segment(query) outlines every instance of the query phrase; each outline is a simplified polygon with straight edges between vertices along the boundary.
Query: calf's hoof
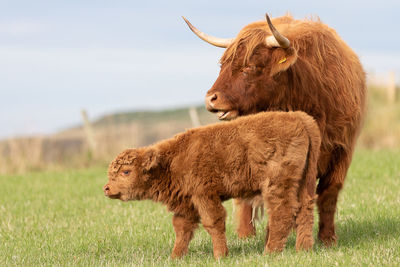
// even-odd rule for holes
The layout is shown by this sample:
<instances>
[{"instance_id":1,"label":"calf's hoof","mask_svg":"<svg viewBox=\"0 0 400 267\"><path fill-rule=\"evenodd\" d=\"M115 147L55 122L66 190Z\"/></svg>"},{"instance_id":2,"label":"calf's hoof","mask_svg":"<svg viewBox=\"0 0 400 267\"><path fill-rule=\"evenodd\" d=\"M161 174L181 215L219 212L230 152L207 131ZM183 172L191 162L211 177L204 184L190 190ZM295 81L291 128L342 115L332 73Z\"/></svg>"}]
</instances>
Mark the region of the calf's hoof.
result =
<instances>
[{"instance_id":1,"label":"calf's hoof","mask_svg":"<svg viewBox=\"0 0 400 267\"><path fill-rule=\"evenodd\" d=\"M187 251L173 251L171 255L171 258L174 259L178 259L183 257L183 256L187 254Z\"/></svg>"},{"instance_id":2,"label":"calf's hoof","mask_svg":"<svg viewBox=\"0 0 400 267\"><path fill-rule=\"evenodd\" d=\"M222 248L218 250L214 251L214 258L217 259L223 258L228 256L228 248L226 247L224 248Z\"/></svg>"},{"instance_id":3,"label":"calf's hoof","mask_svg":"<svg viewBox=\"0 0 400 267\"><path fill-rule=\"evenodd\" d=\"M314 243L312 239L310 240L303 240L300 244L296 244L296 251L300 251L304 250L307 251L312 249L313 247L313 245Z\"/></svg>"},{"instance_id":4,"label":"calf's hoof","mask_svg":"<svg viewBox=\"0 0 400 267\"><path fill-rule=\"evenodd\" d=\"M170 259L178 259L182 257L184 255L180 255L173 253L172 253L170 257L172 258Z\"/></svg>"},{"instance_id":5,"label":"calf's hoof","mask_svg":"<svg viewBox=\"0 0 400 267\"><path fill-rule=\"evenodd\" d=\"M274 248L267 246L265 249L263 254L266 255L277 253L282 252L283 250L283 248Z\"/></svg>"}]
</instances>

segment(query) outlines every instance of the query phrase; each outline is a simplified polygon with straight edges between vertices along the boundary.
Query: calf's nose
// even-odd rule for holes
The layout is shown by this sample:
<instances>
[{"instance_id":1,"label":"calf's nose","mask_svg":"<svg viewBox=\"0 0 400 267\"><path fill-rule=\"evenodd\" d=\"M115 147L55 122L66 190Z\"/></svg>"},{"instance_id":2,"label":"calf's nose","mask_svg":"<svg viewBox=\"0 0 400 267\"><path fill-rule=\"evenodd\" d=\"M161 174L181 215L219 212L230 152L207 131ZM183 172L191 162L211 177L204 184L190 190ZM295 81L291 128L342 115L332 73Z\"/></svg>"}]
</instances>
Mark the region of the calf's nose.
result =
<instances>
[{"instance_id":1,"label":"calf's nose","mask_svg":"<svg viewBox=\"0 0 400 267\"><path fill-rule=\"evenodd\" d=\"M104 193L107 195L110 190L110 188L108 184L106 184L103 188Z\"/></svg>"}]
</instances>

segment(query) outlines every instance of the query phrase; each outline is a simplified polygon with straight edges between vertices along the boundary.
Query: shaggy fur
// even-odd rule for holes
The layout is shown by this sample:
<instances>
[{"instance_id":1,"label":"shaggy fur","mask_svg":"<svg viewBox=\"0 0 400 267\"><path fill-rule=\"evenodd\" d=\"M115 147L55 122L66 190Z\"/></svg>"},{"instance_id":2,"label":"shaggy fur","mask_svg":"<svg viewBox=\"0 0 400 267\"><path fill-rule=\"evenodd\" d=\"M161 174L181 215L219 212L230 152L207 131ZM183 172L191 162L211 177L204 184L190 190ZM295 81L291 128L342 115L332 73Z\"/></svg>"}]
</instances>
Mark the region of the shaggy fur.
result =
<instances>
[{"instance_id":1,"label":"shaggy fur","mask_svg":"<svg viewBox=\"0 0 400 267\"><path fill-rule=\"evenodd\" d=\"M206 104L209 111L217 112L222 119L233 119L239 116L267 110L272 111L280 110L285 111L301 110L313 116L318 124L322 139L318 171L319 182L317 186L319 215L319 237L327 246L336 243L334 216L338 195L343 185L364 115L366 91L365 74L357 56L340 38L335 31L319 21L297 20L288 15L271 20L279 32L290 40L291 46L286 49L265 46L265 37L272 35L266 21L252 23L243 28L234 41L226 50L221 59L221 70L216 82L206 95ZM246 237L256 232L251 222L251 206L238 199L239 236Z\"/></svg>"},{"instance_id":2,"label":"shaggy fur","mask_svg":"<svg viewBox=\"0 0 400 267\"><path fill-rule=\"evenodd\" d=\"M302 112L266 112L241 118L231 122L221 123L189 130L172 138L148 147L125 150L111 162L108 173L109 181L103 188L106 196L126 201L149 199L164 203L174 214L172 223L176 234L172 257L180 257L187 253L189 243L197 226L200 221L212 238L214 257L222 257L228 254L225 232L225 222L226 212L221 202L231 198L250 199L261 194L269 215L265 252L282 251L291 228L295 228L297 232L296 249L310 249L313 244L312 228L313 224L313 212L318 158L320 145L320 138L318 126L310 116Z\"/></svg>"}]
</instances>

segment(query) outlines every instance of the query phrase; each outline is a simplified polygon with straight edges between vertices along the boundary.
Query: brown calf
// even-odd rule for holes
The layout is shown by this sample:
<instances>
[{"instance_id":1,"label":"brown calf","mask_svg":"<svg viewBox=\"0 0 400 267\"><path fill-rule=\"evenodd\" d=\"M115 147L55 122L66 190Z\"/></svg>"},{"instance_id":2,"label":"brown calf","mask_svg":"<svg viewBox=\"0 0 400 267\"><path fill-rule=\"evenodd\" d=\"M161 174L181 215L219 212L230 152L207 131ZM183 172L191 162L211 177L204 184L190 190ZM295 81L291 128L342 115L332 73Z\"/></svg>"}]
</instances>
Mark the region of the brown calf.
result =
<instances>
[{"instance_id":1,"label":"brown calf","mask_svg":"<svg viewBox=\"0 0 400 267\"><path fill-rule=\"evenodd\" d=\"M313 244L312 228L313 224L313 212L318 158L321 140L318 127L313 118L302 112L263 112L255 115L243 117L231 122L221 123L189 130L172 138L148 147L125 150L111 162L108 173L109 181L103 188L106 196L124 201L150 199L166 204L169 210L174 213L173 224L176 234L172 257L180 257L187 253L189 243L197 226L200 221L211 236L215 258L228 255L225 232L225 224L226 212L221 202L231 198L251 199L261 194L269 215L265 252L282 251L290 231L294 227L297 232L296 249L310 249Z\"/></svg>"}]
</instances>

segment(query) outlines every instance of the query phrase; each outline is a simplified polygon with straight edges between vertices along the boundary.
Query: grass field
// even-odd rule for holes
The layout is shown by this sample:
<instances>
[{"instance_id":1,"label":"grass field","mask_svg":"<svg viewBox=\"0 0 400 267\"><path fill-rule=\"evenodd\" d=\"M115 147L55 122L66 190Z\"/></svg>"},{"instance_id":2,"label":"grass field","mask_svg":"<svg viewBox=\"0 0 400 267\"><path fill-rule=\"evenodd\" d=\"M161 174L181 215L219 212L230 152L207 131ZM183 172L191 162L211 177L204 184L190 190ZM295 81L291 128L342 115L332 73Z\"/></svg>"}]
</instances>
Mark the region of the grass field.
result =
<instances>
[{"instance_id":1,"label":"grass field","mask_svg":"<svg viewBox=\"0 0 400 267\"><path fill-rule=\"evenodd\" d=\"M295 238L292 234L284 252L273 255L263 255L265 219L258 227L257 237L246 240L239 240L235 234L232 212L232 200L225 203L228 212L227 229L228 246L231 252L227 258L217 261L213 260L210 236L200 227L189 247L189 254L181 260L171 260L169 256L174 243L174 234L171 222L171 214L160 204L147 201L125 203L104 198L101 188L107 181L105 167L59 172L44 172L21 175L10 175L0 176L0 187L3 191L0 195L0 266L72 265L111 266L137 265L154 266L206 266L210 265L249 266L400 266L400 151L383 151L377 152L361 151L356 154L341 195L337 215L337 233L340 241L336 247L327 249L317 243L311 252L296 253L294 248Z\"/></svg>"}]
</instances>

